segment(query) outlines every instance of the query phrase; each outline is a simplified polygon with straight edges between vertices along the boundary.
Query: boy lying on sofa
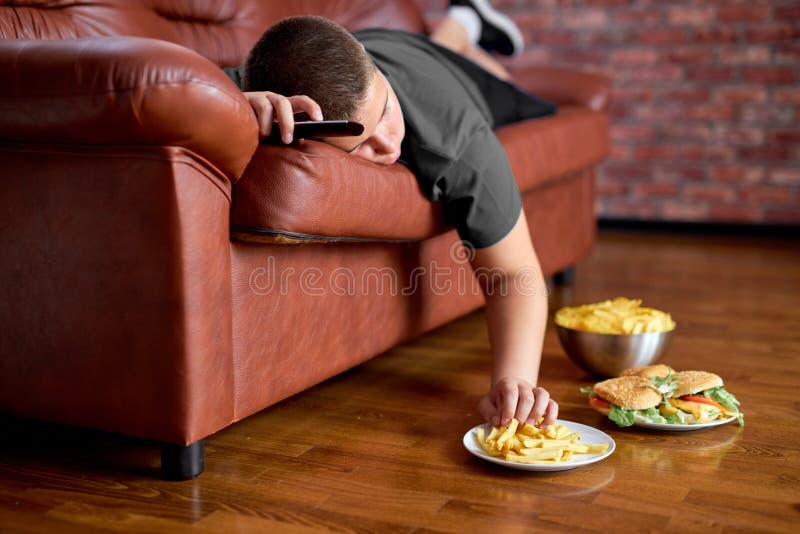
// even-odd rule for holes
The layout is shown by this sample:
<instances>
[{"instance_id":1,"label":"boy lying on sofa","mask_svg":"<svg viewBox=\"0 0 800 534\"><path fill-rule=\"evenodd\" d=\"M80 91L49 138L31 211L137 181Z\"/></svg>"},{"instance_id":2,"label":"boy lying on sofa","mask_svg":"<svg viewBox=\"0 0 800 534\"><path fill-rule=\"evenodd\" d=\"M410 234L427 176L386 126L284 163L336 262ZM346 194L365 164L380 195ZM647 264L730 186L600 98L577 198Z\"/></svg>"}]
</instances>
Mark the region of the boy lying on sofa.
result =
<instances>
[{"instance_id":1,"label":"boy lying on sofa","mask_svg":"<svg viewBox=\"0 0 800 534\"><path fill-rule=\"evenodd\" d=\"M523 41L513 21L494 10L486 0L452 1L446 17L429 36L376 28L352 33L322 17L293 17L282 20L267 30L252 49L243 68L225 70L243 89L258 118L261 135L268 136L277 122L284 144L293 142L294 113L305 112L314 120L356 120L365 126L358 137L329 137L322 140L353 155L378 164L404 163L414 172L424 193L433 201L441 201L447 222L455 226L477 272L491 273L478 279L486 300L486 312L493 357L491 387L477 407L483 418L494 425L507 424L512 418L546 426L555 422L559 406L537 382L547 315L547 297L544 279L530 238L519 192L504 149L492 129L504 124L552 114L556 106L523 92L507 81L509 74L486 50L510 55L520 50Z\"/></svg>"}]
</instances>

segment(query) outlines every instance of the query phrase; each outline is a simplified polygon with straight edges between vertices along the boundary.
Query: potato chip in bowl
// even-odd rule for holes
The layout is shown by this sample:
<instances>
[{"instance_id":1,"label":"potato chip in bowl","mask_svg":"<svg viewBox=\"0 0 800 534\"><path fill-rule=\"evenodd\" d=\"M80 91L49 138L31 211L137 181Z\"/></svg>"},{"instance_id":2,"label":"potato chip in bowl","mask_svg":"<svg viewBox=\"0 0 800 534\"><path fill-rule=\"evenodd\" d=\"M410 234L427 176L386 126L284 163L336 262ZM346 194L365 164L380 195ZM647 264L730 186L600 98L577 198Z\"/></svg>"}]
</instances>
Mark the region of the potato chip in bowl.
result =
<instances>
[{"instance_id":1,"label":"potato chip in bowl","mask_svg":"<svg viewBox=\"0 0 800 534\"><path fill-rule=\"evenodd\" d=\"M676 325L668 313L656 309L641 306L641 299L630 299L623 297L618 297L612 300L571 307L564 307L558 310L555 315L556 324L570 329L603 334L635 334L672 331Z\"/></svg>"}]
</instances>

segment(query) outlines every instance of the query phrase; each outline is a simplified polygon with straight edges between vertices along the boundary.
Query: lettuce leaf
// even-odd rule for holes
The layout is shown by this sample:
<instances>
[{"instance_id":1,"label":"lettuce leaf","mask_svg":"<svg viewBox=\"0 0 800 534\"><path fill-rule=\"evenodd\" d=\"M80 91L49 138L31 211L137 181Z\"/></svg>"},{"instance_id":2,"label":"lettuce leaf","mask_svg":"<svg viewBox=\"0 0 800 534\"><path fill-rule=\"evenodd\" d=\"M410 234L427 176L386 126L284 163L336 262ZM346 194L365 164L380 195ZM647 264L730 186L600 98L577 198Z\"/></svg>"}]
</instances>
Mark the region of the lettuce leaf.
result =
<instances>
[{"instance_id":1,"label":"lettuce leaf","mask_svg":"<svg viewBox=\"0 0 800 534\"><path fill-rule=\"evenodd\" d=\"M678 424L693 424L697 422L697 419L691 414L683 411L679 409L676 414L670 417L670 419L674 418L674 422L672 419L669 423Z\"/></svg>"},{"instance_id":2,"label":"lettuce leaf","mask_svg":"<svg viewBox=\"0 0 800 534\"><path fill-rule=\"evenodd\" d=\"M676 414L664 417L656 407L651 408L644 410L627 410L611 404L611 408L608 417L620 427L632 426L636 420L637 421L648 423L671 424L695 424L698 420L691 414L678 409Z\"/></svg>"},{"instance_id":3,"label":"lettuce leaf","mask_svg":"<svg viewBox=\"0 0 800 534\"><path fill-rule=\"evenodd\" d=\"M657 423L664 424L668 423L668 420L662 416L657 408L651 408L644 410L640 410L635 413L637 419L644 422L649 423Z\"/></svg>"},{"instance_id":4,"label":"lettuce leaf","mask_svg":"<svg viewBox=\"0 0 800 534\"><path fill-rule=\"evenodd\" d=\"M712 388L704 391L704 395L709 398L711 398L716 401L727 409L736 412L739 426L744 426L744 414L739 411L740 402L734 395L727 391L724 387L720 386L721 387Z\"/></svg>"},{"instance_id":5,"label":"lettuce leaf","mask_svg":"<svg viewBox=\"0 0 800 534\"><path fill-rule=\"evenodd\" d=\"M678 387L678 377L672 374L671 369L666 377L651 377L652 385L651 387L660 393L663 397L662 402L666 403L667 399L671 398Z\"/></svg>"},{"instance_id":6,"label":"lettuce leaf","mask_svg":"<svg viewBox=\"0 0 800 534\"><path fill-rule=\"evenodd\" d=\"M631 410L626 410L612 404L610 407L610 411L608 417L620 427L624 427L633 426L635 419L635 412Z\"/></svg>"},{"instance_id":7,"label":"lettuce leaf","mask_svg":"<svg viewBox=\"0 0 800 534\"><path fill-rule=\"evenodd\" d=\"M668 424L680 424L677 415L673 414L665 417L666 420Z\"/></svg>"},{"instance_id":8,"label":"lettuce leaf","mask_svg":"<svg viewBox=\"0 0 800 534\"><path fill-rule=\"evenodd\" d=\"M721 385L720 387L712 388L704 392L705 396L714 400L726 408L732 411L738 411L740 404L737 398L723 387Z\"/></svg>"},{"instance_id":9,"label":"lettuce leaf","mask_svg":"<svg viewBox=\"0 0 800 534\"><path fill-rule=\"evenodd\" d=\"M693 424L697 421L695 417L691 414L678 409L676 413L664 417L667 424Z\"/></svg>"}]
</instances>

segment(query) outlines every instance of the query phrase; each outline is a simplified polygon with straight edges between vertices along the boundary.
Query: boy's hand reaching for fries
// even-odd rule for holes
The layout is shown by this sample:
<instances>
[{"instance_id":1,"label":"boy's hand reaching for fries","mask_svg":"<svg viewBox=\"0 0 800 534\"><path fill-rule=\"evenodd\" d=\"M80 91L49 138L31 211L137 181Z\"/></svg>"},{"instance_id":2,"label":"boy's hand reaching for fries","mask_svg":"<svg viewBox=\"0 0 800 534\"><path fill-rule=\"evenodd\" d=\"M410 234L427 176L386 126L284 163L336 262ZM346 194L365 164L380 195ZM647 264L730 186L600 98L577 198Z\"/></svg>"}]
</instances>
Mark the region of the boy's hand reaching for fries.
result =
<instances>
[{"instance_id":1,"label":"boy's hand reaching for fries","mask_svg":"<svg viewBox=\"0 0 800 534\"><path fill-rule=\"evenodd\" d=\"M558 415L558 405L544 388L538 387L524 379L513 377L506 377L497 381L486 395L479 401L478 408L479 412L485 421L495 426L506 425L510 424L512 418L535 425L542 419L539 428L545 428L555 423Z\"/></svg>"}]
</instances>

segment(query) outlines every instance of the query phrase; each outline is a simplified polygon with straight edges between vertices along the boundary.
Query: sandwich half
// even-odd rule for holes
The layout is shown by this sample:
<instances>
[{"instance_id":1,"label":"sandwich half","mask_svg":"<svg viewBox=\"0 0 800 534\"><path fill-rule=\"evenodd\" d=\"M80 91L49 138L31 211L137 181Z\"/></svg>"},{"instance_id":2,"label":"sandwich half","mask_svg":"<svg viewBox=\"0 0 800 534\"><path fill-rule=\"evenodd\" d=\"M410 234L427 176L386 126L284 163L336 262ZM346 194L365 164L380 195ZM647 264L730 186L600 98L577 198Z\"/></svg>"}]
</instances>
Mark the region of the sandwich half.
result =
<instances>
[{"instance_id":1,"label":"sandwich half","mask_svg":"<svg viewBox=\"0 0 800 534\"><path fill-rule=\"evenodd\" d=\"M638 417L645 421L657 418L664 422L666 422L657 409L662 400L662 396L650 383L648 379L638 376L623 376L602 381L589 388L582 388L581 393L589 393L589 404L597 411L607 416L619 426L624 427L631 426Z\"/></svg>"},{"instance_id":2,"label":"sandwich half","mask_svg":"<svg viewBox=\"0 0 800 534\"><path fill-rule=\"evenodd\" d=\"M743 415L739 410L740 402L724 388L722 378L713 373L702 371L682 371L675 374L676 380L676 386L670 397L665 399L660 411L668 419L677 418L679 423L702 423L714 420L718 418L737 417L739 421L739 425L743 427Z\"/></svg>"}]
</instances>

